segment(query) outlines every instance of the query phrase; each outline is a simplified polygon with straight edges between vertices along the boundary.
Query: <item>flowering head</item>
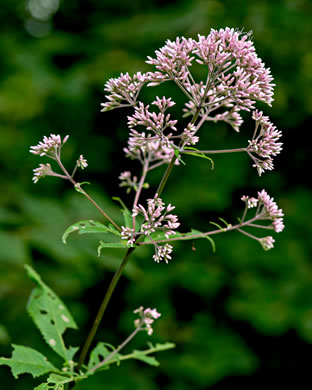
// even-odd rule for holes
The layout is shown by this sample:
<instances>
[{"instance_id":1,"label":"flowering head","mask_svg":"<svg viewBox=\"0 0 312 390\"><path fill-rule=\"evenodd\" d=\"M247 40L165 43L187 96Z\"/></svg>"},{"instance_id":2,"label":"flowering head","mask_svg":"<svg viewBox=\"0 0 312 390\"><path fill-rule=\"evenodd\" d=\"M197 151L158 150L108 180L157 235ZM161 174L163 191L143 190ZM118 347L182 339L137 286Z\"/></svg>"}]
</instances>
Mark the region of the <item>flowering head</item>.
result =
<instances>
[{"instance_id":1,"label":"flowering head","mask_svg":"<svg viewBox=\"0 0 312 390\"><path fill-rule=\"evenodd\" d=\"M267 237L260 238L259 241L263 249L267 251L268 250L272 249L274 246L275 239L271 236L265 236Z\"/></svg>"},{"instance_id":2,"label":"flowering head","mask_svg":"<svg viewBox=\"0 0 312 390\"><path fill-rule=\"evenodd\" d=\"M268 116L264 116L261 111L255 110L252 115L252 118L256 121L254 133L252 139L248 141L247 151L250 156L254 162L253 166L257 168L258 174L260 175L266 170L273 170L273 163L272 156L275 156L281 152L282 148L282 143L277 141L282 135L281 131L278 131L274 125L270 121ZM258 156L257 158L255 154Z\"/></svg>"},{"instance_id":3,"label":"flowering head","mask_svg":"<svg viewBox=\"0 0 312 390\"><path fill-rule=\"evenodd\" d=\"M84 155L80 155L80 156L76 163L78 168L85 169L88 165L87 160L82 156Z\"/></svg>"},{"instance_id":4,"label":"flowering head","mask_svg":"<svg viewBox=\"0 0 312 390\"><path fill-rule=\"evenodd\" d=\"M284 215L282 210L278 208L277 204L276 203L273 198L270 197L265 190L261 190L263 191L258 192L258 199L260 208L258 213L259 219L269 219L273 221L272 223L273 229L277 232L281 232L284 228L283 217Z\"/></svg>"},{"instance_id":5,"label":"flowering head","mask_svg":"<svg viewBox=\"0 0 312 390\"><path fill-rule=\"evenodd\" d=\"M51 134L49 137L44 136L43 141L39 142L39 144L35 146L31 146L30 150L30 154L31 153L42 156L48 155L47 156L54 159L58 155L61 148L67 141L69 136L68 135L62 140L60 135Z\"/></svg>"},{"instance_id":6,"label":"flowering head","mask_svg":"<svg viewBox=\"0 0 312 390\"><path fill-rule=\"evenodd\" d=\"M139 318L134 321L135 328L139 328L139 330L146 330L149 336L153 333L152 323L153 324L155 319L159 318L161 315L155 308L153 309L148 308L144 309L143 306L142 306L135 310L134 309L134 313L139 315Z\"/></svg>"},{"instance_id":7,"label":"flowering head","mask_svg":"<svg viewBox=\"0 0 312 390\"><path fill-rule=\"evenodd\" d=\"M117 78L113 78L109 79L105 85L104 91L109 92L109 95L105 95L109 102L101 103L102 108L103 106L102 112L111 110L117 108L129 106L134 106L137 100L140 91L142 87L147 81L146 75L141 73L142 72L138 72L131 77L128 73L122 74Z\"/></svg>"},{"instance_id":8,"label":"flowering head","mask_svg":"<svg viewBox=\"0 0 312 390\"><path fill-rule=\"evenodd\" d=\"M33 178L32 179L35 185L41 178L43 178L49 175L52 175L53 172L49 163L45 164L40 164L39 167L33 170L34 174Z\"/></svg>"}]
</instances>

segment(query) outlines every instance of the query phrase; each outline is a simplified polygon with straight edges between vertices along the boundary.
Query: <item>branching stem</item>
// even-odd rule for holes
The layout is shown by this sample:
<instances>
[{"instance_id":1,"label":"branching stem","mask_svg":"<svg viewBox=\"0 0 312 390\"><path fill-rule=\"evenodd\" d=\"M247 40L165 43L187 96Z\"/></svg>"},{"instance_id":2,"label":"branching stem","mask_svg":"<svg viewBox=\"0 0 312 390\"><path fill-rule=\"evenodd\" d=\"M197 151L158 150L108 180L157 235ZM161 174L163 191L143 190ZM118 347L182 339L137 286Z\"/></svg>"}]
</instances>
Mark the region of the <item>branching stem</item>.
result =
<instances>
[{"instance_id":1,"label":"branching stem","mask_svg":"<svg viewBox=\"0 0 312 390\"><path fill-rule=\"evenodd\" d=\"M107 214L94 200L86 191L79 186L79 183L76 182L63 165L59 157L60 156L56 156L56 160L58 164L62 170L65 174L66 177L73 185L76 189L78 185L79 187L79 191L95 206L98 210L114 227L120 231L121 231L121 229Z\"/></svg>"}]
</instances>

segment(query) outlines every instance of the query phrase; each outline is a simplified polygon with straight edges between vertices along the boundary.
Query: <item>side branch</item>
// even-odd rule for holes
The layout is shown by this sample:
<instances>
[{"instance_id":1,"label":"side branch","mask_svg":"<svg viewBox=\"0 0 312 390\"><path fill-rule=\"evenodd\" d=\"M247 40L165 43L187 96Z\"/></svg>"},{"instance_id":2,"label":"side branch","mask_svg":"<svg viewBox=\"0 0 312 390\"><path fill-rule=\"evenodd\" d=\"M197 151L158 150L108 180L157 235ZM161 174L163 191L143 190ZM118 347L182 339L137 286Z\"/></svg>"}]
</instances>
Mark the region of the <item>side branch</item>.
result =
<instances>
[{"instance_id":1,"label":"side branch","mask_svg":"<svg viewBox=\"0 0 312 390\"><path fill-rule=\"evenodd\" d=\"M185 235L181 234L181 236L171 238L163 240L155 240L154 243L150 242L151 241L143 242L137 242L137 245L150 245L156 243L156 244L161 243L166 243L176 241L182 241L200 238L217 234L224 233L229 231L238 230L245 226L250 226L250 224L254 221L258 219L258 217L254 217L249 220L245 222L237 224L233 226L229 225L223 229L218 229L208 232L201 233L190 235Z\"/></svg>"},{"instance_id":2,"label":"side branch","mask_svg":"<svg viewBox=\"0 0 312 390\"><path fill-rule=\"evenodd\" d=\"M66 178L72 183L75 188L76 189L86 197L98 210L114 227L120 231L121 231L121 229L107 214L93 199L85 190L81 188L80 184L76 182L63 165L59 157L57 156L56 155L56 160L62 170L65 174Z\"/></svg>"},{"instance_id":3,"label":"side branch","mask_svg":"<svg viewBox=\"0 0 312 390\"><path fill-rule=\"evenodd\" d=\"M215 150L196 150L196 153L209 154L215 154L230 153L243 152L247 152L247 149L245 148L236 148L238 149L233 149ZM195 152L191 150L190 150L183 150L179 153L184 154L191 154Z\"/></svg>"}]
</instances>

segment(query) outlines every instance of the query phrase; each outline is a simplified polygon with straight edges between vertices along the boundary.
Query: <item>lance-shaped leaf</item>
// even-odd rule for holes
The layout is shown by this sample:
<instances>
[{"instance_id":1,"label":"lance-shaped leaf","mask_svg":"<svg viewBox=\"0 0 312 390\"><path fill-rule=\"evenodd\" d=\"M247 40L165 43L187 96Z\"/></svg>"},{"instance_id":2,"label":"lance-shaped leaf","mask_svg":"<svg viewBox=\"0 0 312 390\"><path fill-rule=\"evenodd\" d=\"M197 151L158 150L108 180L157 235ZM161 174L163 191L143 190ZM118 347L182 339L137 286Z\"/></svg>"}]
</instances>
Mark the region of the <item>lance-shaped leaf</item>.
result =
<instances>
[{"instance_id":1,"label":"lance-shaped leaf","mask_svg":"<svg viewBox=\"0 0 312 390\"><path fill-rule=\"evenodd\" d=\"M11 367L12 373L15 378L18 378L18 375L25 373L28 373L35 377L45 374L52 371L58 371L47 359L44 355L39 352L38 351L28 347L16 345L12 345L14 349L11 358L0 358L0 365L7 365Z\"/></svg>"},{"instance_id":2,"label":"lance-shaped leaf","mask_svg":"<svg viewBox=\"0 0 312 390\"><path fill-rule=\"evenodd\" d=\"M27 305L27 309L34 322L42 333L44 339L50 347L66 361L72 360L73 356L78 349L72 347L66 348L64 341L62 336L66 329L70 328L77 329L77 326L70 313L58 296L42 281L40 277L30 266L26 265L26 267L29 277L38 285L32 292Z\"/></svg>"},{"instance_id":3,"label":"lance-shaped leaf","mask_svg":"<svg viewBox=\"0 0 312 390\"><path fill-rule=\"evenodd\" d=\"M97 249L98 251L98 256L100 256L102 248L111 248L120 249L127 248L127 242L123 241L115 242L108 242L100 241L100 243Z\"/></svg>"},{"instance_id":4,"label":"lance-shaped leaf","mask_svg":"<svg viewBox=\"0 0 312 390\"><path fill-rule=\"evenodd\" d=\"M187 152L187 155L190 155L206 159L210 161L211 165L211 168L213 171L214 167L214 163L213 159L209 157L196 148L194 147L184 147L184 150L188 150L193 151L195 152Z\"/></svg>"},{"instance_id":5,"label":"lance-shaped leaf","mask_svg":"<svg viewBox=\"0 0 312 390\"><path fill-rule=\"evenodd\" d=\"M84 221L80 221L68 227L65 231L62 237L62 240L65 245L68 235L74 232L78 232L80 234L102 233L111 233L115 235L120 236L120 233L111 225L107 226L99 222L91 220L88 220Z\"/></svg>"}]
</instances>

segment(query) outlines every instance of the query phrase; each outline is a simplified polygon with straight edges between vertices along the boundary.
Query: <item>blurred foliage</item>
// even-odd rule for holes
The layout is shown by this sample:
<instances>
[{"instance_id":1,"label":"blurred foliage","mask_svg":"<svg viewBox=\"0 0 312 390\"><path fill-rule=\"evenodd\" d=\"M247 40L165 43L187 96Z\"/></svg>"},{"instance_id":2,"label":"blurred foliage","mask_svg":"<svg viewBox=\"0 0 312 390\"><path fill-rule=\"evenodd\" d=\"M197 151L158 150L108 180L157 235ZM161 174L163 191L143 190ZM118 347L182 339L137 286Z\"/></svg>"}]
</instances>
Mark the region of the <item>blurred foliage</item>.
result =
<instances>
[{"instance_id":1,"label":"blurred foliage","mask_svg":"<svg viewBox=\"0 0 312 390\"><path fill-rule=\"evenodd\" d=\"M312 354L312 288L311 241L312 229L311 186L308 178L309 154L305 133L311 126L312 98L311 2L307 0L247 1L187 0L115 1L3 0L0 9L1 30L0 47L2 58L0 65L0 159L1 179L0 208L0 355L10 355L10 342L28 345L44 351L44 345L26 314L25 307L32 286L24 274L23 263L31 264L68 305L83 333L69 331L67 335L72 345L82 342L108 283L120 261L123 250L105 250L98 259L96 249L99 237L70 237L66 246L61 241L62 232L71 224L81 219L102 220L93 207L65 183L55 178L42 179L35 187L31 184L32 171L41 161L28 153L29 148L51 132L71 135L64 151L64 163L69 167L82 152L90 164L78 180L90 180L93 195L112 217L120 221L119 206L110 201L112 196L121 196L128 205L132 199L118 188L118 174L126 169L138 170L139 166L124 159L122 149L127 139L126 110L100 113L104 81L123 72L147 71L145 58L163 45L164 41L179 36L196 37L197 33L207 35L211 28L232 27L253 31L255 46L259 55L272 70L276 84L275 101L272 108L260 107L284 133L284 151L275 161L276 170L258 177L247 156L216 156L214 172L206 160L185 158L187 165L176 167L164 194L164 199L175 205L185 231L192 227L206 231L210 221L222 216L230 222L240 215L240 196L266 188L284 210L286 230L277 237L276 247L266 254L257 244L234 232L216 237L217 252L212 254L209 242L177 243L171 264L154 264L150 247L135 253L107 311L97 339L118 344L132 329L132 310L141 305L156 307L163 314L152 337L155 342L171 341L177 344L177 349L158 355L162 366L157 369L129 362L91 379L87 386L83 383L76 389L108 389L150 390L222 389L237 383L241 389L258 388L270 373L270 384L299 383L309 377L309 370L303 371ZM223 125L212 125L213 131L203 132L201 143L212 148L244 147L251 131L248 114L240 135ZM172 96L177 103L173 111L175 117L180 118L183 98L170 84L145 90L142 96L149 102L156 94ZM25 375L16 383L6 368L0 367L2 387L20 390L32 388L33 380ZM145 192L150 196L162 173L161 169L150 176L151 189ZM146 339L138 337L134 343L143 346Z\"/></svg>"}]
</instances>

